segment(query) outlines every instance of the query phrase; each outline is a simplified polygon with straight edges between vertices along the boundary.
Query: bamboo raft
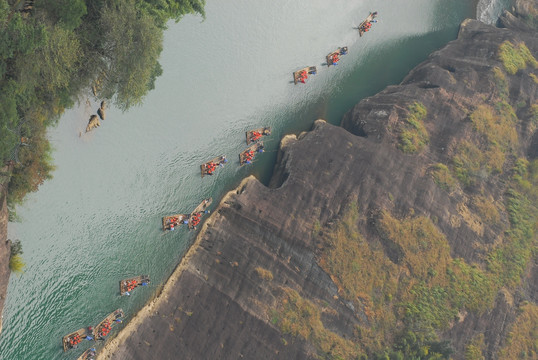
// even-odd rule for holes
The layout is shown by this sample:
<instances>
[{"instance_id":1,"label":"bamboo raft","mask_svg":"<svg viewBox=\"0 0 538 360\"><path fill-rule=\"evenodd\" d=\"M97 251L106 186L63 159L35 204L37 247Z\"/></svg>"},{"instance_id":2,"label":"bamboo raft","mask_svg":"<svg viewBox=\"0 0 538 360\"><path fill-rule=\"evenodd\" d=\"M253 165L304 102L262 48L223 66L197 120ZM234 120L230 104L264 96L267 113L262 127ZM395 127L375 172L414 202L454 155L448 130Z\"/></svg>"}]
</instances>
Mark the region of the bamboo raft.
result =
<instances>
[{"instance_id":1,"label":"bamboo raft","mask_svg":"<svg viewBox=\"0 0 538 360\"><path fill-rule=\"evenodd\" d=\"M207 198L202 201L192 212L189 217L189 224L188 222L189 229L195 229L199 222L201 217L204 213L209 213L209 210L206 209L211 205L212 201L212 198ZM198 218L198 221L194 220Z\"/></svg>"},{"instance_id":2,"label":"bamboo raft","mask_svg":"<svg viewBox=\"0 0 538 360\"><path fill-rule=\"evenodd\" d=\"M108 334L103 334L104 329L107 324L109 324L111 329L117 322L116 320L121 320L120 318L124 316L123 310L121 309L117 309L109 315L95 327L94 333L95 337L95 340L104 340Z\"/></svg>"},{"instance_id":3,"label":"bamboo raft","mask_svg":"<svg viewBox=\"0 0 538 360\"><path fill-rule=\"evenodd\" d=\"M341 56L342 55L346 55L348 50L348 47L346 46L339 48L335 51L331 53L326 56L327 65L329 66L334 64L334 62L333 60L335 55Z\"/></svg>"},{"instance_id":4,"label":"bamboo raft","mask_svg":"<svg viewBox=\"0 0 538 360\"><path fill-rule=\"evenodd\" d=\"M190 214L174 214L172 215L163 217L162 219L162 223L163 231L169 231L173 230L177 226L181 226L179 225L185 224L185 221L189 222L188 221Z\"/></svg>"},{"instance_id":5,"label":"bamboo raft","mask_svg":"<svg viewBox=\"0 0 538 360\"><path fill-rule=\"evenodd\" d=\"M294 84L296 84L299 82L300 76L302 72L306 72L307 76L309 74L315 75L316 73L316 66L309 66L311 67L306 67L297 71L293 73Z\"/></svg>"},{"instance_id":6,"label":"bamboo raft","mask_svg":"<svg viewBox=\"0 0 538 360\"><path fill-rule=\"evenodd\" d=\"M209 166L212 162L218 166L224 166L224 165L227 161L226 157L225 155L221 155L201 165L201 175L202 179L205 175L213 175L208 172Z\"/></svg>"},{"instance_id":7,"label":"bamboo raft","mask_svg":"<svg viewBox=\"0 0 538 360\"><path fill-rule=\"evenodd\" d=\"M65 336L62 339L63 348L64 352L70 349L74 348L78 345L71 345L70 340L74 339L77 335L81 340L86 338L88 336L93 337L93 330L91 326L88 326L88 327L80 329Z\"/></svg>"},{"instance_id":8,"label":"bamboo raft","mask_svg":"<svg viewBox=\"0 0 538 360\"><path fill-rule=\"evenodd\" d=\"M360 24L358 28L359 32L359 35L362 37L366 29L366 24L371 23L377 16L377 11L373 12L370 12L369 16Z\"/></svg>"},{"instance_id":9,"label":"bamboo raft","mask_svg":"<svg viewBox=\"0 0 538 360\"><path fill-rule=\"evenodd\" d=\"M141 275L132 278L124 279L119 282L120 291L120 295L123 296L128 292L129 284L132 283L137 282L131 290L131 291L135 288L142 285L142 284L146 284L150 283L150 280L148 275Z\"/></svg>"},{"instance_id":10,"label":"bamboo raft","mask_svg":"<svg viewBox=\"0 0 538 360\"><path fill-rule=\"evenodd\" d=\"M239 159L241 167L242 166L248 163L248 159L249 153L251 156L251 161L253 160L257 152L263 152L264 146L262 141L253 144L239 154Z\"/></svg>"},{"instance_id":11,"label":"bamboo raft","mask_svg":"<svg viewBox=\"0 0 538 360\"><path fill-rule=\"evenodd\" d=\"M95 358L97 353L96 349L95 348L92 348L88 349L76 359L79 360L90 360Z\"/></svg>"},{"instance_id":12,"label":"bamboo raft","mask_svg":"<svg viewBox=\"0 0 538 360\"><path fill-rule=\"evenodd\" d=\"M246 132L246 142L248 146L251 142L254 142L260 140L254 140L255 134L256 132L260 134L262 136L267 136L271 135L271 128L269 127L261 127L263 128L259 128L252 130Z\"/></svg>"}]
</instances>

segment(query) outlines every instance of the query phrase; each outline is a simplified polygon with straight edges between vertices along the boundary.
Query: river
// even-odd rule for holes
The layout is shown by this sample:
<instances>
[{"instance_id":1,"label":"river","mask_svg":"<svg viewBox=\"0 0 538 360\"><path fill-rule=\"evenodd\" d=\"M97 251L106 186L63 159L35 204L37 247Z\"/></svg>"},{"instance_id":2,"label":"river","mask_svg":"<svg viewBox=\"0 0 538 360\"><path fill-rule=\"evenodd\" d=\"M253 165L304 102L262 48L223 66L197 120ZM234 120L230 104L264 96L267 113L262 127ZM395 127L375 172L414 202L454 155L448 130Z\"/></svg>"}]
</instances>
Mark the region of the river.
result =
<instances>
[{"instance_id":1,"label":"river","mask_svg":"<svg viewBox=\"0 0 538 360\"><path fill-rule=\"evenodd\" d=\"M116 308L122 307L128 320L155 294L180 260L196 233L180 228L163 236L160 228L162 215L191 211L205 197L212 196L216 202L245 176L253 174L266 184L274 165L279 140L283 135L307 130L318 117L338 125L344 113L360 100L402 80L405 75L432 52L455 38L461 20L475 16L474 4L468 0L362 1L333 0L221 1L207 0L205 21L195 16L187 16L178 23L171 23L165 34L164 49L160 59L164 72L141 106L124 113L112 107L99 128L81 136L90 115L96 112L98 100L82 98L79 105L63 114L58 126L49 132L54 151L54 178L48 181L17 210L22 222L9 224L8 236L23 242L25 273L11 276L4 314L3 332L0 338L0 359L10 360L43 359L76 359L91 343L84 341L78 349L62 353L61 336L83 327L96 324ZM245 148L245 130L270 125L274 134L265 141L267 150L251 166L239 167L237 154ZM152 280L149 287L136 289L130 297L119 297L118 280L138 274L149 274ZM230 161L212 177L200 178L200 164L220 154L226 154ZM293 85L292 72L308 65L316 65L319 72L304 84ZM323 66L327 54L341 46L349 46L349 52L336 68ZM362 38L354 28L373 10L379 11L378 22Z\"/></svg>"}]
</instances>

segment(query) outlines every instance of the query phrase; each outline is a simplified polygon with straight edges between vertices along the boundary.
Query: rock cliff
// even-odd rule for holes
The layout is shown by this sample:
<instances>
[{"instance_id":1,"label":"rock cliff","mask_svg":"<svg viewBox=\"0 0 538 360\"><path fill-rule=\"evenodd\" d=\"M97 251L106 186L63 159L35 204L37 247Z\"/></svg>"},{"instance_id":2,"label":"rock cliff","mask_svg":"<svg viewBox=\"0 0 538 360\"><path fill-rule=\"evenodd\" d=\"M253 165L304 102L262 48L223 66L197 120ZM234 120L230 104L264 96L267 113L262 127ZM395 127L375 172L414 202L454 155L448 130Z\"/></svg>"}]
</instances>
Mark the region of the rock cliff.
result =
<instances>
[{"instance_id":1,"label":"rock cliff","mask_svg":"<svg viewBox=\"0 0 538 360\"><path fill-rule=\"evenodd\" d=\"M310 132L283 137L273 176L268 188L251 176L224 197L159 297L143 309L98 357L102 359L169 359L178 354L185 359L256 359L373 358L382 354L395 358L412 354L426 358L434 352L459 359L474 353L489 359L509 358L507 345L517 343L513 324L522 319L518 316L538 301L538 265L532 248L536 246L536 192L538 144L537 62L538 36L530 21L516 14L504 13L498 29L470 19L462 23L458 38L410 72L404 81L360 102L345 115L340 128L318 120Z\"/></svg>"}]
</instances>

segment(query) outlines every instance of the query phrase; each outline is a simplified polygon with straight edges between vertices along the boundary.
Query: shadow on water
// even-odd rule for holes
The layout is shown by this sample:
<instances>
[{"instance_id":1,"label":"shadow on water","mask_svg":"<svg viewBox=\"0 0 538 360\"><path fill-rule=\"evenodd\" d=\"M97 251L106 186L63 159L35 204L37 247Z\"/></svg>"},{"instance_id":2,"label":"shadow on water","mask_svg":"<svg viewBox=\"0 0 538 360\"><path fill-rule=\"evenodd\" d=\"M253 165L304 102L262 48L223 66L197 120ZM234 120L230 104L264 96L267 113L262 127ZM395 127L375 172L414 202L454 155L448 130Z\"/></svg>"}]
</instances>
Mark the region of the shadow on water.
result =
<instances>
[{"instance_id":1,"label":"shadow on water","mask_svg":"<svg viewBox=\"0 0 538 360\"><path fill-rule=\"evenodd\" d=\"M299 134L304 131L310 130L315 119L323 119L334 125L339 125L345 113L363 99L378 93L389 85L399 84L412 69L422 62L427 59L428 55L440 48L438 44L445 44L456 38L459 26L416 36L398 39L398 41L376 49L360 62L356 66L340 84L329 92L296 107L292 111L279 108L272 111L267 117L284 117L273 123L283 125L273 129L272 139L280 139L287 134ZM272 176L277 157L280 141L273 141L266 144L266 153L253 165L252 174L267 186Z\"/></svg>"}]
</instances>

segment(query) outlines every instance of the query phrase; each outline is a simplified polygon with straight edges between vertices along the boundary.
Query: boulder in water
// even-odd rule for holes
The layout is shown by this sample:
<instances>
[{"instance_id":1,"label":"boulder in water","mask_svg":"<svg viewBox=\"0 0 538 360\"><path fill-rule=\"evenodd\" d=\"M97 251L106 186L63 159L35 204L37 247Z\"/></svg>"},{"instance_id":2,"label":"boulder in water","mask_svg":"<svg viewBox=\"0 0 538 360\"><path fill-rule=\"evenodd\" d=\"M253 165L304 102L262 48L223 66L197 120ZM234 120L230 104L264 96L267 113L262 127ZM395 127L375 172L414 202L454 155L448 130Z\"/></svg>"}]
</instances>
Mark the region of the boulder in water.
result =
<instances>
[{"instance_id":1,"label":"boulder in water","mask_svg":"<svg viewBox=\"0 0 538 360\"><path fill-rule=\"evenodd\" d=\"M97 113L99 116L101 120L105 120L105 113L104 109L100 108L97 111Z\"/></svg>"},{"instance_id":2,"label":"boulder in water","mask_svg":"<svg viewBox=\"0 0 538 360\"><path fill-rule=\"evenodd\" d=\"M86 129L86 132L88 132L94 128L100 126L100 121L98 116L97 115L93 115L91 116Z\"/></svg>"},{"instance_id":3,"label":"boulder in water","mask_svg":"<svg viewBox=\"0 0 538 360\"><path fill-rule=\"evenodd\" d=\"M101 119L101 120L105 120L105 114L106 102L104 101L101 102L101 106L97 111L97 113Z\"/></svg>"}]
</instances>

